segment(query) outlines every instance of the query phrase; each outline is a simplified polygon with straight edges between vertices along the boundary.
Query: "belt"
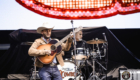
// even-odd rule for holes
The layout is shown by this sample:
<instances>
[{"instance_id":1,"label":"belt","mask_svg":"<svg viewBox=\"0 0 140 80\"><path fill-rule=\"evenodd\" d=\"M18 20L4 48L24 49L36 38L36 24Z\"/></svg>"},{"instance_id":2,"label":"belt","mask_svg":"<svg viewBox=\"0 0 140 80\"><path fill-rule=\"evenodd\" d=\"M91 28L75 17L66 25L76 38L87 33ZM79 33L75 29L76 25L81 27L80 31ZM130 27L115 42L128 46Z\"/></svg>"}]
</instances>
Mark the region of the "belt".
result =
<instances>
[{"instance_id":1,"label":"belt","mask_svg":"<svg viewBox=\"0 0 140 80\"><path fill-rule=\"evenodd\" d=\"M42 66L56 66L58 64L54 63L49 63L51 64L45 64Z\"/></svg>"},{"instance_id":2,"label":"belt","mask_svg":"<svg viewBox=\"0 0 140 80\"><path fill-rule=\"evenodd\" d=\"M54 63L51 63L50 66L56 66L58 64Z\"/></svg>"}]
</instances>

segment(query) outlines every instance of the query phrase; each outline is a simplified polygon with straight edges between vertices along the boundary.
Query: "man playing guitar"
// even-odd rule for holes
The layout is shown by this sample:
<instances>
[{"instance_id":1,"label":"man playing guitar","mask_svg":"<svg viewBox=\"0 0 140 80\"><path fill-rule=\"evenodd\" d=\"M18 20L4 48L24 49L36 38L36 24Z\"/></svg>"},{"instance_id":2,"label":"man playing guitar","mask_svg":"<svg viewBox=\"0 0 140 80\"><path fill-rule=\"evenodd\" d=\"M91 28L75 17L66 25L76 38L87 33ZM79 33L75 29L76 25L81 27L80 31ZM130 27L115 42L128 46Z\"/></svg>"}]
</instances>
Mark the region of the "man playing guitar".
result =
<instances>
[{"instance_id":1,"label":"man playing guitar","mask_svg":"<svg viewBox=\"0 0 140 80\"><path fill-rule=\"evenodd\" d=\"M34 56L38 57L36 59L36 64L34 64L38 67L40 67L39 71L39 75L41 80L52 80L50 79L57 80L62 80L61 74L60 73L58 69L56 64L59 63L62 67L64 64L64 62L62 56L63 51L67 51L69 50L71 46L72 40L70 37L71 37L71 35L66 37L63 41L58 41L58 39L53 39L50 37L52 32L53 27L48 24L50 23L45 22L42 26L37 29L37 33L43 34L42 35L42 37L38 39L36 39L29 49L28 53L30 56ZM62 43L66 40L67 39L66 43ZM55 43L57 44L54 44Z\"/></svg>"}]
</instances>

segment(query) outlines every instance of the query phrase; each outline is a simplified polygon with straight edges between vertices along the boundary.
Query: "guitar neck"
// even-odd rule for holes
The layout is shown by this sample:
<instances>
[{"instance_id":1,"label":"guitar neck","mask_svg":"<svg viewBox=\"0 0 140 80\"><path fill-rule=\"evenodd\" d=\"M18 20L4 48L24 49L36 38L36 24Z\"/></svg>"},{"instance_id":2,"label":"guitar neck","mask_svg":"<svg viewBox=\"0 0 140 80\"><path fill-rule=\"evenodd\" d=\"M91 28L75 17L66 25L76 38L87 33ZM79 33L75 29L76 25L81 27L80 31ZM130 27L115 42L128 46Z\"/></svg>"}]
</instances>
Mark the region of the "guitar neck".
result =
<instances>
[{"instance_id":1,"label":"guitar neck","mask_svg":"<svg viewBox=\"0 0 140 80\"><path fill-rule=\"evenodd\" d=\"M66 40L70 37L70 34L68 35L62 39L57 43L54 45L57 47L60 45Z\"/></svg>"},{"instance_id":2,"label":"guitar neck","mask_svg":"<svg viewBox=\"0 0 140 80\"><path fill-rule=\"evenodd\" d=\"M71 36L69 33L68 35L55 44L54 46L57 47L60 45L67 39ZM74 30L74 34L75 33L82 29L81 25L80 27Z\"/></svg>"}]
</instances>

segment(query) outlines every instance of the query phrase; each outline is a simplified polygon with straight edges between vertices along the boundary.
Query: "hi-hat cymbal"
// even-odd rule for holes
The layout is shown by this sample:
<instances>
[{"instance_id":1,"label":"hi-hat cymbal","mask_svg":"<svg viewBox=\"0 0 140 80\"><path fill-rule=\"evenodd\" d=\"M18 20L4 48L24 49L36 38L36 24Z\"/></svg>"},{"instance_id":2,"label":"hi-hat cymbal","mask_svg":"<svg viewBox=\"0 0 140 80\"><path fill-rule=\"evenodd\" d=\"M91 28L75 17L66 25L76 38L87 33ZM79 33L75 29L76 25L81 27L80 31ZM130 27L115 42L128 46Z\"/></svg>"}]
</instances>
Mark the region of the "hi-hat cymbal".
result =
<instances>
[{"instance_id":1,"label":"hi-hat cymbal","mask_svg":"<svg viewBox=\"0 0 140 80\"><path fill-rule=\"evenodd\" d=\"M92 44L100 44L105 43L105 41L101 39L96 40L92 39L94 40L90 40L85 43Z\"/></svg>"}]
</instances>

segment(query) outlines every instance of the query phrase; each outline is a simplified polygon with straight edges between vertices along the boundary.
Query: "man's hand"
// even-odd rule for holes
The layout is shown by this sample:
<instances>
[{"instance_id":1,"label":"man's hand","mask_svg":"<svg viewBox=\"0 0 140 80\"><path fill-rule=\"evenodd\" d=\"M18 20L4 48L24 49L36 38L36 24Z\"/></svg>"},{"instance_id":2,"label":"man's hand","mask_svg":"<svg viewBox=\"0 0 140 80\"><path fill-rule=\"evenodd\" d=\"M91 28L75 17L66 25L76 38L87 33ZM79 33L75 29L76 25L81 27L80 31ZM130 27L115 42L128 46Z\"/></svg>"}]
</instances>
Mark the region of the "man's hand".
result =
<instances>
[{"instance_id":1,"label":"man's hand","mask_svg":"<svg viewBox=\"0 0 140 80\"><path fill-rule=\"evenodd\" d=\"M68 38L68 42L72 42L73 38L73 32L70 32L70 38Z\"/></svg>"},{"instance_id":2,"label":"man's hand","mask_svg":"<svg viewBox=\"0 0 140 80\"><path fill-rule=\"evenodd\" d=\"M51 53L51 51L49 50L45 50L44 52L45 54L43 55L50 55Z\"/></svg>"},{"instance_id":3,"label":"man's hand","mask_svg":"<svg viewBox=\"0 0 140 80\"><path fill-rule=\"evenodd\" d=\"M70 33L70 38L74 38L72 37L74 36L72 30Z\"/></svg>"},{"instance_id":4,"label":"man's hand","mask_svg":"<svg viewBox=\"0 0 140 80\"><path fill-rule=\"evenodd\" d=\"M61 53L62 57L63 56L65 55L63 50Z\"/></svg>"}]
</instances>

